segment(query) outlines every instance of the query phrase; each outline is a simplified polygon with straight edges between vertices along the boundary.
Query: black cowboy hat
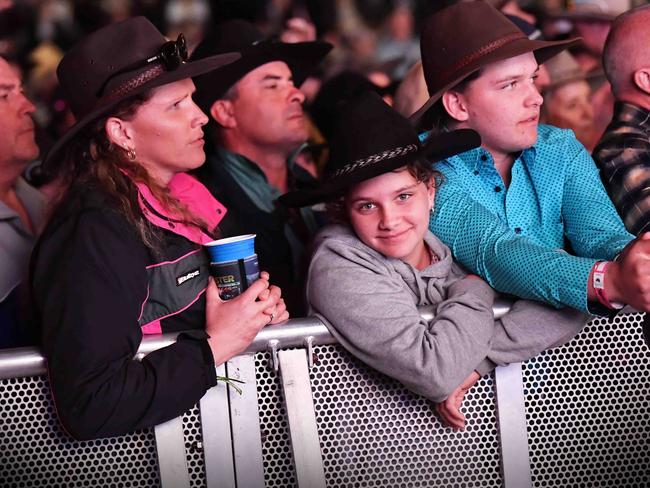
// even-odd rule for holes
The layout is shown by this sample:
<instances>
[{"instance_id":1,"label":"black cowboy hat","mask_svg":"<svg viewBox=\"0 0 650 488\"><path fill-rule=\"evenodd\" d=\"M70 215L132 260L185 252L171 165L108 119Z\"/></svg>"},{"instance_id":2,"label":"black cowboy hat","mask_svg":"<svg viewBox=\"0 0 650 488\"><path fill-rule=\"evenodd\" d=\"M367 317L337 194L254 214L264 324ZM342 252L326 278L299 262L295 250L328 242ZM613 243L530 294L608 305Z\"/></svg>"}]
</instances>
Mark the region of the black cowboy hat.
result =
<instances>
[{"instance_id":1,"label":"black cowboy hat","mask_svg":"<svg viewBox=\"0 0 650 488\"><path fill-rule=\"evenodd\" d=\"M236 51L242 55L240 60L219 71L218 75L208 74L195 78L196 90L194 99L201 109L208 113L213 102L218 99L233 85L249 72L262 65L274 61L284 61L291 70L295 86L299 86L316 67L332 48L331 44L319 41L292 43L287 43L268 39L252 24L243 20L238 19L225 22L216 26L195 49L190 59L198 61L207 56Z\"/></svg>"},{"instance_id":2,"label":"black cowboy hat","mask_svg":"<svg viewBox=\"0 0 650 488\"><path fill-rule=\"evenodd\" d=\"M366 92L342 106L330 143L330 158L326 166L324 179L317 188L309 190L299 190L286 193L279 198L279 202L285 205L295 207L305 206L335 198L344 190L360 182L397 169L418 158L422 157L434 162L479 146L481 142L478 133L469 129L462 129L443 133L438 136L429 137L425 143L421 144L417 134L408 120L385 103L379 95L374 92Z\"/></svg>"},{"instance_id":3,"label":"black cowboy hat","mask_svg":"<svg viewBox=\"0 0 650 488\"><path fill-rule=\"evenodd\" d=\"M541 64L561 51L577 43L581 39L573 39L558 41L531 40L518 27L499 11L485 1L468 1L458 3L434 13L425 20L422 31L420 44L424 74L430 98L420 109L411 116L412 123L417 126L422 123L425 115L447 90L451 89L467 77L490 63L503 60L529 52L533 52L538 63Z\"/></svg>"},{"instance_id":4,"label":"black cowboy hat","mask_svg":"<svg viewBox=\"0 0 650 488\"><path fill-rule=\"evenodd\" d=\"M168 41L146 17L135 17L124 21L108 25L86 36L67 52L57 68L58 79L64 95L77 121L55 144L46 156L43 165L46 170L57 160L60 150L77 134L92 121L108 113L119 103L155 87L209 72L239 59L240 55L235 52L203 59L195 62L187 62L187 52L182 34L176 41Z\"/></svg>"}]
</instances>

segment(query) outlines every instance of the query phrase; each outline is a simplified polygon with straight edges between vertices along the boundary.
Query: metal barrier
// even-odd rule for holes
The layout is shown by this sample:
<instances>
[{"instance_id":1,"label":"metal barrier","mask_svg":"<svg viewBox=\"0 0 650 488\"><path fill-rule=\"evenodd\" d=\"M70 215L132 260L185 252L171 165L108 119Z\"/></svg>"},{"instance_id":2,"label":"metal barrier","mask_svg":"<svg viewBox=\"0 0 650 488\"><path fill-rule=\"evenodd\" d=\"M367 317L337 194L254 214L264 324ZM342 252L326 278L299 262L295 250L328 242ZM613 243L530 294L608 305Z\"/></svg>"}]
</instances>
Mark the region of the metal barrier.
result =
<instances>
[{"instance_id":1,"label":"metal barrier","mask_svg":"<svg viewBox=\"0 0 650 488\"><path fill-rule=\"evenodd\" d=\"M316 318L295 319L284 325L263 329L247 352L222 366L222 373L245 380L243 395L237 395L221 384L210 390L193 410L165 424L116 438L77 442L61 432L50 395L44 359L35 349L0 350L0 487L66 486L267 487L439 486L448 487L650 487L650 351L641 338L641 314L619 314L614 320L595 318L575 340L524 363L497 369L494 374L484 378L468 393L464 405L469 427L458 433L441 426L429 401L405 390L400 384L371 369L343 350ZM144 339L139 355L172 343L173 335ZM502 314L508 306L501 302L494 313Z\"/></svg>"}]
</instances>

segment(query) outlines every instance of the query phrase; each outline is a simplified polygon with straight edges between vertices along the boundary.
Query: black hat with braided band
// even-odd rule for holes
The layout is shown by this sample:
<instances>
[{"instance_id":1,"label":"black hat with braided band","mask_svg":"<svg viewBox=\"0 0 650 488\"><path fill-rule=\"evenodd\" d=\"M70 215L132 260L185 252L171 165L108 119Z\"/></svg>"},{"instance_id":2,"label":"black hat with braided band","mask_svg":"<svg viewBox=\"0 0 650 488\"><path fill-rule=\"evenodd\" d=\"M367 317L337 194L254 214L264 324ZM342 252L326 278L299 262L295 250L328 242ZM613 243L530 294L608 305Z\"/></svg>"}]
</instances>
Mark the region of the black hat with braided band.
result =
<instances>
[{"instance_id":1,"label":"black hat with braided band","mask_svg":"<svg viewBox=\"0 0 650 488\"><path fill-rule=\"evenodd\" d=\"M57 73L62 90L77 121L56 143L48 153L43 164L49 170L57 159L62 148L89 123L110 112L119 103L155 87L208 72L235 61L241 56L237 53L227 53L192 62L187 62L188 55L182 35L175 41L169 41L144 17L135 17L122 22L111 24L90 34L77 43L62 59L57 69Z\"/></svg>"},{"instance_id":2,"label":"black hat with braided band","mask_svg":"<svg viewBox=\"0 0 650 488\"><path fill-rule=\"evenodd\" d=\"M425 143L421 143L415 130L408 120L385 103L376 92L366 92L345 104L339 114L330 143L330 158L326 166L324 179L317 188L310 190L299 190L286 193L279 198L280 203L288 206L297 207L309 205L336 197L343 191L358 183L397 169L422 156L432 162L443 159L479 146L481 142L478 133L469 129L462 129L443 133L438 136L429 137Z\"/></svg>"}]
</instances>

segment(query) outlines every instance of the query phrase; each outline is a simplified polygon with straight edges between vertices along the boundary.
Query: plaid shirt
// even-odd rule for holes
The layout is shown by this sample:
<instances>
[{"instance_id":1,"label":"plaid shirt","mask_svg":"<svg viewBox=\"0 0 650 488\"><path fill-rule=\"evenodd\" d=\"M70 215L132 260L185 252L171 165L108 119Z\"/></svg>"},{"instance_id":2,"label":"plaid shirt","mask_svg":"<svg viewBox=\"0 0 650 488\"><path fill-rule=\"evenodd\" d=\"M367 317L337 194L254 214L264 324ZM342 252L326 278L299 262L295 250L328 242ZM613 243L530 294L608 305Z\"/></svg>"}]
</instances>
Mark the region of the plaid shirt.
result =
<instances>
[{"instance_id":1,"label":"plaid shirt","mask_svg":"<svg viewBox=\"0 0 650 488\"><path fill-rule=\"evenodd\" d=\"M600 169L603 182L613 202L629 231L636 235L650 230L650 111L628 103L616 102L613 119L594 151L593 156Z\"/></svg>"}]
</instances>

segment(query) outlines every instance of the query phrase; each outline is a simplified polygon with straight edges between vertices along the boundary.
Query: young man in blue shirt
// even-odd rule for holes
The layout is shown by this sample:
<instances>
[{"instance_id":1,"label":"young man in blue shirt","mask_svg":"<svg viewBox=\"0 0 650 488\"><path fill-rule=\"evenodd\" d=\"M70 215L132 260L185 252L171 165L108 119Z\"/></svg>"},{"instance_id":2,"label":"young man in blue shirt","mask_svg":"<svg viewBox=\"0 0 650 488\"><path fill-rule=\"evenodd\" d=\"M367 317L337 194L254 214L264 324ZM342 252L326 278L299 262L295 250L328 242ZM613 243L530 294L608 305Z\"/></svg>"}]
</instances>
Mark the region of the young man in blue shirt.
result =
<instances>
[{"instance_id":1,"label":"young man in blue shirt","mask_svg":"<svg viewBox=\"0 0 650 488\"><path fill-rule=\"evenodd\" d=\"M499 12L483 1L462 2L437 12L425 21L421 41L424 72L431 98L412 118L419 127L436 131L469 127L481 134L482 146L436 164L446 179L437 193L435 210L429 226L452 250L458 261L487 280L497 290L522 297L599 313L629 304L641 310L650 310L650 235L635 240L626 230L604 189L592 159L570 131L538 124L542 99L534 84L538 65L577 41L531 41Z\"/></svg>"}]
</instances>

